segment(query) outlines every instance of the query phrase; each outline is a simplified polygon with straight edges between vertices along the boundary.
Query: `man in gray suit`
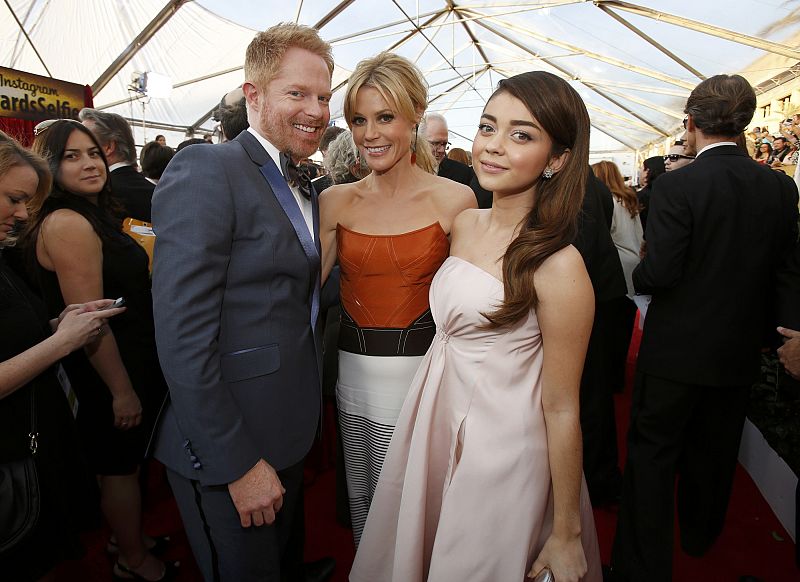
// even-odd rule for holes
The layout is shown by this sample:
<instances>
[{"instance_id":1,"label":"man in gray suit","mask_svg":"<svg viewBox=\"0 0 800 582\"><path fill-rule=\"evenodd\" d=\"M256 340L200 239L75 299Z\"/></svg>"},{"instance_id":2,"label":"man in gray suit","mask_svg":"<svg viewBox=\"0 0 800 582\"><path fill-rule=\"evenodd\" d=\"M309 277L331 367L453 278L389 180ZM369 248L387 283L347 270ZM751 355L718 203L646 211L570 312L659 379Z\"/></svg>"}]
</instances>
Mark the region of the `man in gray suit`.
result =
<instances>
[{"instance_id":1,"label":"man in gray suit","mask_svg":"<svg viewBox=\"0 0 800 582\"><path fill-rule=\"evenodd\" d=\"M333 61L330 47L312 28L282 23L256 35L246 51L244 91L250 128L227 144L185 148L175 156L160 181L153 200L154 227L157 235L153 276L154 311L159 354L171 397L161 412L154 455L165 464L196 560L206 580L240 581L325 579L327 573L315 578L303 573L303 460L312 443L320 415L320 337L318 331L320 259L317 198L294 165L316 151L328 123Z\"/></svg>"}]
</instances>

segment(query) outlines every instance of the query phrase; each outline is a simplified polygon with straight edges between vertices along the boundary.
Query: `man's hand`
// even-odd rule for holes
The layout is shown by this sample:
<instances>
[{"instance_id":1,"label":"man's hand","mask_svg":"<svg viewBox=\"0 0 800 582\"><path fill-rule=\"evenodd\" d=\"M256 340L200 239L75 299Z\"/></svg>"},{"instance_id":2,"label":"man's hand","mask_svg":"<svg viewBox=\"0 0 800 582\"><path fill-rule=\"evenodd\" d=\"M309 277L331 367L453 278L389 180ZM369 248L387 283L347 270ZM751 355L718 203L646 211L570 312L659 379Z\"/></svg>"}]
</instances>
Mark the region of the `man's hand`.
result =
<instances>
[{"instance_id":1,"label":"man's hand","mask_svg":"<svg viewBox=\"0 0 800 582\"><path fill-rule=\"evenodd\" d=\"M239 479L228 484L229 492L240 517L242 527L259 526L273 524L277 512L281 509L285 491L275 470L262 458L258 463Z\"/></svg>"},{"instance_id":2,"label":"man's hand","mask_svg":"<svg viewBox=\"0 0 800 582\"><path fill-rule=\"evenodd\" d=\"M777 351L780 360L788 374L796 380L800 380L800 332L778 326L777 330L784 338L784 344Z\"/></svg>"}]
</instances>

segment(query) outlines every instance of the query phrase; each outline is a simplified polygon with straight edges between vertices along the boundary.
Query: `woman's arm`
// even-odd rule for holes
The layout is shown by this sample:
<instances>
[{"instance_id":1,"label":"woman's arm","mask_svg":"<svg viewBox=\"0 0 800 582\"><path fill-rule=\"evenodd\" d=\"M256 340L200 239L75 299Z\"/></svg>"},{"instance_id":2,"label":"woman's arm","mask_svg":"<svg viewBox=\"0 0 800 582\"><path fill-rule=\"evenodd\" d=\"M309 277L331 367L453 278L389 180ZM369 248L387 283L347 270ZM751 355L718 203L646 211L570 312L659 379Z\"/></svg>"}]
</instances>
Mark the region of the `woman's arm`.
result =
<instances>
[{"instance_id":1,"label":"woman's arm","mask_svg":"<svg viewBox=\"0 0 800 582\"><path fill-rule=\"evenodd\" d=\"M44 220L37 241L37 258L42 266L55 271L65 303L83 303L103 297L102 269L103 265L102 242L86 219L74 211L63 209L54 212ZM141 423L141 405L132 385L119 353L115 339L110 329L105 328L105 333L100 334L99 338L85 347L89 361L112 394L115 425L119 428L131 428Z\"/></svg>"},{"instance_id":2,"label":"woman's arm","mask_svg":"<svg viewBox=\"0 0 800 582\"><path fill-rule=\"evenodd\" d=\"M323 286L337 261L337 243L336 232L341 204L346 186L341 185L328 187L319 197L320 211L320 240L322 252L321 271L321 283Z\"/></svg>"},{"instance_id":3,"label":"woman's arm","mask_svg":"<svg viewBox=\"0 0 800 582\"><path fill-rule=\"evenodd\" d=\"M94 311L109 304L113 300L101 300L85 305L69 305L59 318L54 319L56 327L55 333L44 340L10 359L0 363L0 400L31 381L56 362L78 348L95 339L97 331L107 318L122 312L125 308L118 308L99 311Z\"/></svg>"},{"instance_id":4,"label":"woman's arm","mask_svg":"<svg viewBox=\"0 0 800 582\"><path fill-rule=\"evenodd\" d=\"M580 495L582 482L582 441L580 423L579 390L584 361L594 316L594 296L592 286L580 255L574 247L568 246L547 259L536 272L535 283L539 301L536 313L542 335L543 347L542 402L546 426L554 505L554 517L553 530L532 568L531 576L537 573L548 565L559 582L576 582L587 572L587 564L581 541Z\"/></svg>"}]
</instances>

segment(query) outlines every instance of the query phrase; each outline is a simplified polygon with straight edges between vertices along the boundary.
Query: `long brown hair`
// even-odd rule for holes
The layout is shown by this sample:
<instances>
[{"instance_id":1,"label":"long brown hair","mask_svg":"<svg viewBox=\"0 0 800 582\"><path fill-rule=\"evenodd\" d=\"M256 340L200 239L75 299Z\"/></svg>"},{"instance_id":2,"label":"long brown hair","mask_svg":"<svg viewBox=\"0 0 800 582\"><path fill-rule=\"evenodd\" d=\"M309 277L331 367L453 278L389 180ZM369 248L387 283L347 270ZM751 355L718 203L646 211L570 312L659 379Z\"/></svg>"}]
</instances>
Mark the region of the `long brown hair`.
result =
<instances>
[{"instance_id":1,"label":"long brown hair","mask_svg":"<svg viewBox=\"0 0 800 582\"><path fill-rule=\"evenodd\" d=\"M118 201L112 197L108 163L99 142L92 132L81 123L70 120L58 120L39 133L32 144L32 151L45 159L53 176L52 186L47 196L29 205L29 221L23 236L23 243L35 250L35 241L45 218L57 208L68 208L76 211L88 220L101 239L107 238L105 226L117 230L121 229L121 207ZM78 195L74 194L63 188L59 181L59 171L69 137L75 131L81 132L89 138L98 150L106 169L106 181L98 194L96 206Z\"/></svg>"},{"instance_id":2,"label":"long brown hair","mask_svg":"<svg viewBox=\"0 0 800 582\"><path fill-rule=\"evenodd\" d=\"M614 196L620 201L623 206L630 214L632 219L639 214L640 207L637 195L633 189L625 185L623 176L614 162L603 160L592 165L592 169L596 177L606 185Z\"/></svg>"},{"instance_id":3,"label":"long brown hair","mask_svg":"<svg viewBox=\"0 0 800 582\"><path fill-rule=\"evenodd\" d=\"M534 185L533 205L521 228L519 235L511 242L503 258L504 301L496 311L484 315L488 320L487 328L496 328L514 324L524 319L539 304L534 283L535 270L550 256L573 242L577 231L577 218L581 210L589 169L588 161L590 121L585 105L578 93L563 79L545 71L532 71L501 80L491 98L504 92L520 100L552 140L551 156L557 156L569 149L566 161L559 171L548 179L539 177Z\"/></svg>"}]
</instances>

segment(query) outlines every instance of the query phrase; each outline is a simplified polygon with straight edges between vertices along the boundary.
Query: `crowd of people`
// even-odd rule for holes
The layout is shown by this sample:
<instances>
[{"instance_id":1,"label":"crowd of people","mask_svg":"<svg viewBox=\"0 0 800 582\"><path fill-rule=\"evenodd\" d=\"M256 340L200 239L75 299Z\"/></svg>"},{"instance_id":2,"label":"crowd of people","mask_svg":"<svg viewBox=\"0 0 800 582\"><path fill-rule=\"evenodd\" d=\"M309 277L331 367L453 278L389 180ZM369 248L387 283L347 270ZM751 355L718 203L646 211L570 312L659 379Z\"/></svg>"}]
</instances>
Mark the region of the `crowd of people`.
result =
<instances>
[{"instance_id":1,"label":"crowd of people","mask_svg":"<svg viewBox=\"0 0 800 582\"><path fill-rule=\"evenodd\" d=\"M724 526L749 386L757 380L761 348L773 345L790 376L800 380L800 262L797 186L782 170L791 162L795 123L769 145L768 168L752 160L742 145L757 102L753 88L739 75L717 75L699 83L686 102L685 132L664 155L645 159L636 193L611 161L589 165L589 114L579 94L557 75L535 70L500 81L481 114L471 152L450 147L446 118L428 110L428 87L414 63L390 51L362 60L350 76L343 102L348 130L329 125L333 52L313 28L284 23L257 34L246 50L243 86L224 96L216 113L224 143L184 142L174 152L160 135L137 154L130 126L115 114L84 108L78 120L48 120L37 125L31 150L0 134L0 407L0 477L35 469L41 494L38 521L25 523L19 498L1 490L0 509L24 525L0 536L0 572L14 580L44 580L61 561L80 555L78 532L99 511L109 526L114 580L174 580L179 564L158 558L170 541L143 531L140 473L152 456L164 465L195 559L205 581L326 581L335 567L330 558L304 564L303 462L318 432L325 388L335 393L341 449L342 502L358 549L350 575L352 582L425 582L520 580L665 582L671 580L675 508L684 552L702 557ZM618 461L613 394L621 389L637 307L643 327L624 468ZM611 565L601 566L591 506L620 505ZM152 224L157 240L153 258L121 229L124 217ZM309 160L319 149L324 172Z\"/></svg>"},{"instance_id":2,"label":"crowd of people","mask_svg":"<svg viewBox=\"0 0 800 582\"><path fill-rule=\"evenodd\" d=\"M780 135L771 134L767 128L754 127L747 135L745 144L753 149L752 157L756 161L788 175L794 178L798 162L798 149L800 145L800 114L794 114L780 124Z\"/></svg>"}]
</instances>

